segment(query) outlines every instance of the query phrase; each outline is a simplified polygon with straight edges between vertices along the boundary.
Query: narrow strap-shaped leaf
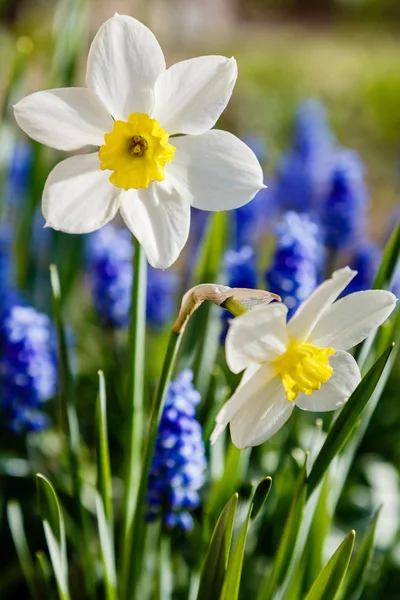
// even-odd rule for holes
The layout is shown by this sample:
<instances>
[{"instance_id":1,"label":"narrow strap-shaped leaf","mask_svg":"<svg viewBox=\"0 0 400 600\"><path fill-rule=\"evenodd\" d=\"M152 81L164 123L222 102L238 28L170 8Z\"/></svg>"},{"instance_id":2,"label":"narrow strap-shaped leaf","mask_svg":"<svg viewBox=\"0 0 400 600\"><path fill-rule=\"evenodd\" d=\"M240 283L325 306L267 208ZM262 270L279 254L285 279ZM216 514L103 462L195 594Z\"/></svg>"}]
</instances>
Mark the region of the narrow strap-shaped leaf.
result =
<instances>
[{"instance_id":1,"label":"narrow strap-shaped leaf","mask_svg":"<svg viewBox=\"0 0 400 600\"><path fill-rule=\"evenodd\" d=\"M392 350L393 346L389 346L377 360L361 381L345 405L333 424L317 457L308 478L308 491L310 495L317 486L333 459L341 450L356 428L363 413L378 383L384 368Z\"/></svg>"},{"instance_id":2,"label":"narrow strap-shaped leaf","mask_svg":"<svg viewBox=\"0 0 400 600\"><path fill-rule=\"evenodd\" d=\"M7 517L10 530L23 574L32 597L35 600L40 598L37 584L34 564L29 550L24 527L22 511L19 502L12 500L7 505Z\"/></svg>"},{"instance_id":3,"label":"narrow strap-shaped leaf","mask_svg":"<svg viewBox=\"0 0 400 600\"><path fill-rule=\"evenodd\" d=\"M250 514L251 520L254 520L259 514L263 507L266 500L268 496L272 485L272 481L271 477L267 476L258 484L255 491L253 496L252 503L249 510Z\"/></svg>"},{"instance_id":4,"label":"narrow strap-shaped leaf","mask_svg":"<svg viewBox=\"0 0 400 600\"><path fill-rule=\"evenodd\" d=\"M284 576L290 560L301 524L306 497L306 466L305 464L300 473L296 489L284 527L280 542L275 557L271 574L265 579L259 591L258 600L269 600L273 597Z\"/></svg>"},{"instance_id":5,"label":"narrow strap-shaped leaf","mask_svg":"<svg viewBox=\"0 0 400 600\"><path fill-rule=\"evenodd\" d=\"M50 586L51 578L51 566L49 562L46 554L42 551L36 552L37 569L38 577L40 581L42 590L43 590L40 597L42 599L51 597L51 584Z\"/></svg>"},{"instance_id":6,"label":"narrow strap-shaped leaf","mask_svg":"<svg viewBox=\"0 0 400 600\"><path fill-rule=\"evenodd\" d=\"M110 529L112 529L113 523L112 496L112 490L110 460L108 436L106 400L106 389L103 371L99 371L99 391L96 410L96 427L97 431L96 444L97 470L97 487L102 500L106 520Z\"/></svg>"},{"instance_id":7,"label":"narrow strap-shaped leaf","mask_svg":"<svg viewBox=\"0 0 400 600\"><path fill-rule=\"evenodd\" d=\"M373 285L374 289L378 289L387 288L391 281L400 256L400 223L398 223L389 240L386 246L378 272Z\"/></svg>"},{"instance_id":8,"label":"narrow strap-shaped leaf","mask_svg":"<svg viewBox=\"0 0 400 600\"><path fill-rule=\"evenodd\" d=\"M314 583L305 600L335 600L339 594L342 583L347 571L353 549L355 536L355 532L353 529L346 537L325 566Z\"/></svg>"},{"instance_id":9,"label":"narrow strap-shaped leaf","mask_svg":"<svg viewBox=\"0 0 400 600\"><path fill-rule=\"evenodd\" d=\"M100 494L96 494L96 509L101 551L104 574L104 583L107 600L117 600L117 581L115 564L114 547L113 533L106 518L104 506L102 498Z\"/></svg>"},{"instance_id":10,"label":"narrow strap-shaped leaf","mask_svg":"<svg viewBox=\"0 0 400 600\"><path fill-rule=\"evenodd\" d=\"M49 481L42 474L37 474L37 488L40 511L46 540L56 580L60 600L70 600L68 585L68 566L66 548L66 543L64 522L58 498L54 489Z\"/></svg>"},{"instance_id":11,"label":"narrow strap-shaped leaf","mask_svg":"<svg viewBox=\"0 0 400 600\"><path fill-rule=\"evenodd\" d=\"M238 494L234 494L230 499L223 510L218 520L212 535L202 571L197 600L219 600L223 584L229 557L235 513L238 500Z\"/></svg>"},{"instance_id":12,"label":"narrow strap-shaped leaf","mask_svg":"<svg viewBox=\"0 0 400 600\"><path fill-rule=\"evenodd\" d=\"M238 600L239 593L247 535L250 522L256 518L264 504L271 488L272 480L270 477L265 477L257 487L252 498L245 521L242 527L237 543L229 561L222 592L220 600Z\"/></svg>"},{"instance_id":13,"label":"narrow strap-shaped leaf","mask_svg":"<svg viewBox=\"0 0 400 600\"><path fill-rule=\"evenodd\" d=\"M351 562L345 584L340 595L341 600L357 600L360 598L366 583L374 552L375 532L380 510L378 510L373 518L369 527L362 540L355 557Z\"/></svg>"},{"instance_id":14,"label":"narrow strap-shaped leaf","mask_svg":"<svg viewBox=\"0 0 400 600\"><path fill-rule=\"evenodd\" d=\"M72 493L75 505L75 509L79 519L79 524L82 534L77 541L82 558L84 579L89 598L94 595L94 566L90 550L87 517L82 501L82 483L80 471L80 458L81 440L78 420L75 405L75 384L70 362L62 310L62 297L58 271L56 265L50 265L50 277L53 299L53 311L57 334L59 381L59 389L61 416L61 424L67 433L68 447L69 471L72 483Z\"/></svg>"}]
</instances>

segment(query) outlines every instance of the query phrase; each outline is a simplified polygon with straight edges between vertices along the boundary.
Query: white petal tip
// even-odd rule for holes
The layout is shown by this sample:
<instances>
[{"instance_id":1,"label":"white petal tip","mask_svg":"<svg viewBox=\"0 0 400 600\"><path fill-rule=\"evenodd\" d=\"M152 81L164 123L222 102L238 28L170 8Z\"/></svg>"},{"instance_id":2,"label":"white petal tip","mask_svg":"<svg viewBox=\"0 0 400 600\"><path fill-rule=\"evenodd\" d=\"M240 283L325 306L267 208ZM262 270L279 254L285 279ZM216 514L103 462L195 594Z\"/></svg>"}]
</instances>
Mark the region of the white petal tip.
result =
<instances>
[{"instance_id":1,"label":"white petal tip","mask_svg":"<svg viewBox=\"0 0 400 600\"><path fill-rule=\"evenodd\" d=\"M215 444L218 439L225 428L225 426L221 426L221 425L217 423L213 431L210 436L210 444L213 445Z\"/></svg>"},{"instance_id":2,"label":"white petal tip","mask_svg":"<svg viewBox=\"0 0 400 600\"><path fill-rule=\"evenodd\" d=\"M43 229L48 228L52 228L52 225L47 222L43 225Z\"/></svg>"}]
</instances>

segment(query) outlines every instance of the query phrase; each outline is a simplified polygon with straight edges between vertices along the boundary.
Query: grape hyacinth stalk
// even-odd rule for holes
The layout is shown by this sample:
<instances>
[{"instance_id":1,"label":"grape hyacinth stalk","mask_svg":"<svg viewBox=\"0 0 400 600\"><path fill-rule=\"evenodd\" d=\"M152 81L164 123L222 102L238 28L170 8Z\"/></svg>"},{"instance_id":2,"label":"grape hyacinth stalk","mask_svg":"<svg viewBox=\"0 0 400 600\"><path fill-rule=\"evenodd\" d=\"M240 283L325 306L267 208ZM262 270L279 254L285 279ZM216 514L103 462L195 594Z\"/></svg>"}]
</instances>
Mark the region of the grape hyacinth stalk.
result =
<instances>
[{"instance_id":1,"label":"grape hyacinth stalk","mask_svg":"<svg viewBox=\"0 0 400 600\"><path fill-rule=\"evenodd\" d=\"M0 403L3 422L8 429L16 433L45 429L49 425L50 419L43 411L43 404L53 396L56 390L57 368L52 328L49 318L45 315L28 306L14 305L3 313L0 322Z\"/></svg>"},{"instance_id":2,"label":"grape hyacinth stalk","mask_svg":"<svg viewBox=\"0 0 400 600\"><path fill-rule=\"evenodd\" d=\"M206 466L205 450L200 423L196 419L196 406L200 401L200 394L194 387L192 382L193 374L191 370L185 369L169 385L159 429L149 477L147 496L148 511L146 517L149 522L161 518L165 527L169 529L179 527L185 530L193 529L193 519L190 512L198 507L200 503L199 489L203 486Z\"/></svg>"},{"instance_id":3,"label":"grape hyacinth stalk","mask_svg":"<svg viewBox=\"0 0 400 600\"><path fill-rule=\"evenodd\" d=\"M266 274L267 289L272 290L279 295L288 308L290 317L296 309L313 291L318 285L323 259L323 248L319 241L319 227L308 215L288 212L283 215L282 221L276 226L276 247L270 268Z\"/></svg>"}]
</instances>

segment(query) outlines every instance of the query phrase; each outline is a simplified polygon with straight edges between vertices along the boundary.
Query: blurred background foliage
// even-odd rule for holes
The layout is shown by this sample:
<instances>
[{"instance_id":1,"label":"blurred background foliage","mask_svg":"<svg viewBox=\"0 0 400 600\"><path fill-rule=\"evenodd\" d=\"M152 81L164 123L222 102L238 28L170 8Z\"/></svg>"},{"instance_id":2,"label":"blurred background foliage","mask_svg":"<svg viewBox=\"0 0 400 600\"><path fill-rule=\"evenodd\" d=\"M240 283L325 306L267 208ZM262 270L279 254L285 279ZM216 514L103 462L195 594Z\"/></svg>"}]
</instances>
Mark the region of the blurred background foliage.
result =
<instances>
[{"instance_id":1,"label":"blurred background foliage","mask_svg":"<svg viewBox=\"0 0 400 600\"><path fill-rule=\"evenodd\" d=\"M0 99L3 116L0 135L1 222L14 224L12 248L18 293L36 309L51 315L51 295L47 269L50 262L58 264L77 378L77 407L83 440L82 455L88 485L95 481L93 417L97 393L97 371L101 366L107 379L112 470L117 521L121 511L123 447L126 328L112 325L102 290L96 296L95 277L104 278L104 265L117 265L114 285L125 287L131 273L120 279L121 263L130 264L132 248L127 247L118 255L100 255L85 238L42 229L43 221L37 209L45 177L61 156L26 140L12 118L12 104L29 92L52 87L83 84L87 48L99 24L116 10L147 21L166 50L167 63L204 53L234 55L239 64L239 78L232 100L218 125L262 145L261 160L269 190L265 199L272 202L281 160L291 149L296 110L308 98L318 99L326 109L328 124L339 146L357 150L365 166L365 180L369 193L367 238L382 248L399 218L400 106L400 4L394 0L225 0L202 3L194 0L113 1L93 1L4 0L0 1ZM400 452L399 365L397 361L383 397L364 438L333 518L322 501L307 546L298 589L308 589L323 565L349 529L365 532L376 509L383 504L377 531L377 550L362 598L397 600L400 580ZM244 500L250 497L250 482L269 474L275 482L258 527L250 531L242 587L243 597L253 597L271 563L288 512L303 456L299 449L308 449L315 434L314 415L299 414L265 446L241 454L228 444L225 467L232 473L230 482L223 478L224 454L221 448L210 454L208 481L202 493L202 506L195 511L196 528L190 537L179 531L173 533L174 547L179 550L173 558L176 575L174 598L187 598L187 564L197 577L203 549L217 515L233 491L240 491ZM0 439L0 557L0 598L28 597L6 520L6 502L18 497L24 513L26 532L32 552L46 548L38 512L33 474L41 470L54 482L67 513L67 536L75 559L70 562L75 594L82 584L74 538L77 528L66 476L66 439L54 428L38 434L16 435L3 427ZM161 326L150 316L158 311L148 304L146 397L151 395L160 370L170 324L183 292L198 281L227 281L231 284L266 287L264 271L276 252L274 226L278 219L273 210L265 229L254 244L258 263L250 269L250 282L238 283L229 268L252 260L250 252L226 258L222 275L220 265L224 250L241 251L242 243L235 245L235 219L243 224L246 215L227 217L227 223L213 221L208 230L200 217L194 216L189 248L172 272L173 281L149 279L170 304ZM195 384L203 396L197 412L206 441L218 406L238 382L226 369L220 342L219 313L204 307L183 345L179 366L195 369ZM218 325L216 336L211 327L201 333L210 355L199 354L193 337L205 318ZM53 423L58 423L58 405L50 400L45 408ZM221 243L210 262L207 252L209 240ZM330 415L324 415L324 431L330 423ZM212 486L223 479L223 487ZM197 251L200 239L203 253Z\"/></svg>"}]
</instances>

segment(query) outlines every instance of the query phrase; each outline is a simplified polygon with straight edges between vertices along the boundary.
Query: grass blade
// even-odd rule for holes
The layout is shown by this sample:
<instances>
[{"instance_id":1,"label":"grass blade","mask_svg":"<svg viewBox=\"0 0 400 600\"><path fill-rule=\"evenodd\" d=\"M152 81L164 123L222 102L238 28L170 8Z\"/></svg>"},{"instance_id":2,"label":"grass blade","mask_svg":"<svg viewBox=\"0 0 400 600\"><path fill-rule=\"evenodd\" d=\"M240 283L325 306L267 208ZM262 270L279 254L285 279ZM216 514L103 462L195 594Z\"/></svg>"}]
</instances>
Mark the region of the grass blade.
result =
<instances>
[{"instance_id":1,"label":"grass blade","mask_svg":"<svg viewBox=\"0 0 400 600\"><path fill-rule=\"evenodd\" d=\"M99 371L99 391L96 410L96 427L97 431L96 444L97 470L97 487L102 500L106 520L111 530L113 526L112 491L111 473L108 436L106 398L106 391L104 375L102 371Z\"/></svg>"},{"instance_id":2,"label":"grass blade","mask_svg":"<svg viewBox=\"0 0 400 600\"><path fill-rule=\"evenodd\" d=\"M39 474L36 476L39 507L42 519L45 536L56 580L60 600L70 600L68 585L68 566L66 549L65 526L58 498L54 489L49 481L43 475Z\"/></svg>"},{"instance_id":3,"label":"grass blade","mask_svg":"<svg viewBox=\"0 0 400 600\"><path fill-rule=\"evenodd\" d=\"M34 564L30 553L25 533L22 510L19 502L13 500L7 503L7 518L11 534L24 577L31 595L34 600L39 600L40 596L39 595Z\"/></svg>"},{"instance_id":4,"label":"grass blade","mask_svg":"<svg viewBox=\"0 0 400 600\"><path fill-rule=\"evenodd\" d=\"M272 598L282 581L291 558L302 520L303 513L306 497L306 466L305 464L300 473L296 489L284 527L281 539L275 558L271 574L265 579L259 591L258 600L268 600Z\"/></svg>"},{"instance_id":5,"label":"grass blade","mask_svg":"<svg viewBox=\"0 0 400 600\"><path fill-rule=\"evenodd\" d=\"M220 600L238 600L243 564L247 535L250 521L255 519L264 505L272 485L272 479L267 477L259 483L256 489L249 507L246 519L243 525L236 545L228 564L228 568L226 573L222 592Z\"/></svg>"},{"instance_id":6,"label":"grass blade","mask_svg":"<svg viewBox=\"0 0 400 600\"><path fill-rule=\"evenodd\" d=\"M390 284L398 262L400 255L400 221L392 234L386 246L380 266L373 285L374 289L387 289Z\"/></svg>"},{"instance_id":7,"label":"grass blade","mask_svg":"<svg viewBox=\"0 0 400 600\"><path fill-rule=\"evenodd\" d=\"M314 463L308 478L308 491L310 495L313 492L322 478L334 458L341 450L356 428L363 413L379 381L384 368L392 350L393 346L389 346L382 354L367 373L348 400L332 426L320 451Z\"/></svg>"},{"instance_id":8,"label":"grass blade","mask_svg":"<svg viewBox=\"0 0 400 600\"><path fill-rule=\"evenodd\" d=\"M359 547L354 560L351 562L347 578L346 583L340 597L344 600L358 600L361 596L366 583L368 574L372 561L374 550L375 535L376 527L379 516L380 510L378 510L375 515Z\"/></svg>"},{"instance_id":9,"label":"grass blade","mask_svg":"<svg viewBox=\"0 0 400 600\"><path fill-rule=\"evenodd\" d=\"M355 532L351 531L346 537L323 569L304 600L335 600L338 596L343 581L346 574L354 546Z\"/></svg>"},{"instance_id":10,"label":"grass blade","mask_svg":"<svg viewBox=\"0 0 400 600\"><path fill-rule=\"evenodd\" d=\"M102 498L100 494L96 494L96 509L101 551L104 573L104 581L106 600L117 600L117 581L115 564L114 547L113 532L106 518L105 510Z\"/></svg>"},{"instance_id":11,"label":"grass blade","mask_svg":"<svg viewBox=\"0 0 400 600\"><path fill-rule=\"evenodd\" d=\"M230 550L234 520L238 499L238 494L234 494L228 502L222 512L215 527L209 546L203 567L200 582L197 600L220 600L221 591L223 586L225 574L227 568Z\"/></svg>"}]
</instances>

